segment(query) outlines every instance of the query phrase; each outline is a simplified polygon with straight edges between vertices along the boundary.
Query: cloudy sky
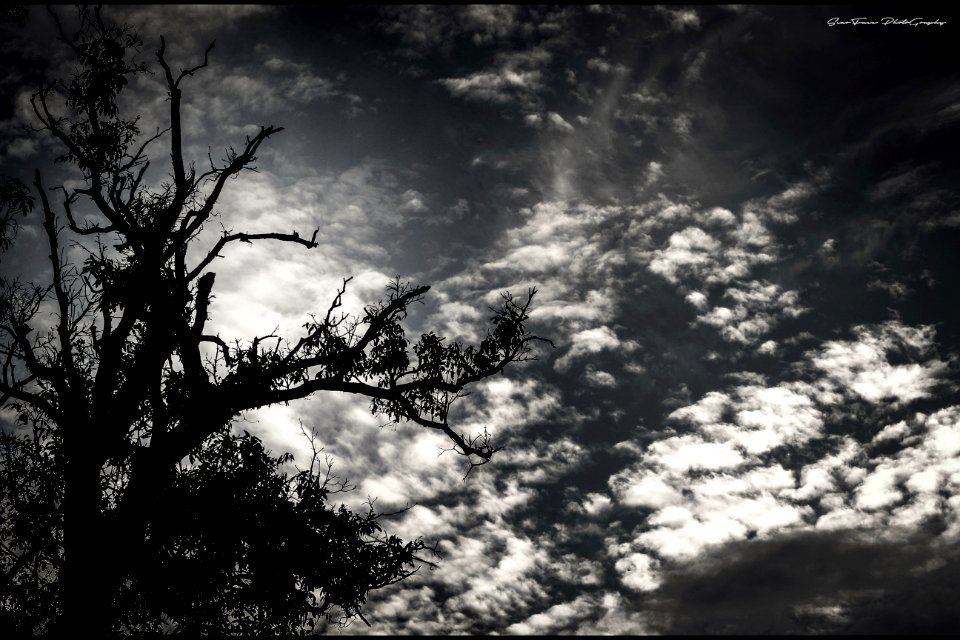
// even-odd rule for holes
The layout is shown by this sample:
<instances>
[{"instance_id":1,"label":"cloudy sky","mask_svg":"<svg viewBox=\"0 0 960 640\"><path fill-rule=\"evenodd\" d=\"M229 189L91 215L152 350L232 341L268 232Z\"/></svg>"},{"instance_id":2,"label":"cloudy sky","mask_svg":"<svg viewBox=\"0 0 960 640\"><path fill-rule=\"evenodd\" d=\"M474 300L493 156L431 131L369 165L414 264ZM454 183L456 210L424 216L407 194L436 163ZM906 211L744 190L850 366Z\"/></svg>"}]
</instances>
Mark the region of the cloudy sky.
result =
<instances>
[{"instance_id":1,"label":"cloudy sky","mask_svg":"<svg viewBox=\"0 0 960 640\"><path fill-rule=\"evenodd\" d=\"M532 324L558 346L478 387L457 413L464 430L490 431L504 450L463 482L464 460L442 450L449 443L409 424L385 428L357 399L326 395L252 414L241 424L275 449L307 454L297 420L317 430L337 469L357 485L351 505L372 497L384 512L415 505L389 522L394 532L439 543L440 566L372 596L365 614L377 633L762 633L956 630L960 561L960 287L958 283L960 95L955 53L960 17L912 6L891 15L911 24L882 24L886 15L869 9L777 7L230 7L216 6L109 8L107 13L140 29L148 62L162 32L179 66L193 65L216 37L210 68L185 87L188 152L201 163L266 123L286 127L260 154L258 170L232 182L220 209L223 226L238 231L319 231L320 250L239 246L218 262L213 320L224 339L297 331L310 312L325 310L343 277L353 276L346 303L355 310L380 298L393 276L433 285L427 301L410 320L411 333L433 329L455 339L476 340L501 292L539 288ZM26 28L3 26L0 102L0 170L28 177L35 166L69 181L65 166L50 167L53 145L24 135L30 84L41 72L65 68L45 14L35 7ZM162 123L164 90L155 75L133 85L123 105L150 129ZM42 275L34 228L28 223L3 269Z\"/></svg>"}]
</instances>

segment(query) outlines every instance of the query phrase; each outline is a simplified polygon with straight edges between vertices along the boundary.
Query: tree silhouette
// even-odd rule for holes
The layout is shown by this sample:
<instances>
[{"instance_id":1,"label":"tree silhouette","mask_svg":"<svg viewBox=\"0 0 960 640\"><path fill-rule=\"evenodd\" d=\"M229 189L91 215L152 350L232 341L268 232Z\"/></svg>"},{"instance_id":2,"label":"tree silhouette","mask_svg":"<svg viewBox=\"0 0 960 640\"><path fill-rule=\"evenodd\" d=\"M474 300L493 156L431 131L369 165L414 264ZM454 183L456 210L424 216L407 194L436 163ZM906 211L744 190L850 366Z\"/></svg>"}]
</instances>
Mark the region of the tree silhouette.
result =
<instances>
[{"instance_id":1,"label":"tree silhouette","mask_svg":"<svg viewBox=\"0 0 960 640\"><path fill-rule=\"evenodd\" d=\"M212 44L194 67L176 71L168 64L163 36L155 57L168 94L170 126L147 134L118 110L118 97L134 76L149 71L137 57L142 43L132 28L107 23L97 10L81 9L77 34L69 36L52 10L61 41L71 48L77 62L72 79L45 83L31 99L39 132L52 135L64 149L58 161L73 164L83 176L83 186L50 188L37 170L31 189L13 177L0 184L0 230L7 250L23 216L40 215L49 255L50 281L41 284L4 277L0 283L0 405L17 423L3 429L0 510L0 624L23 633L88 631L95 634L156 631L274 633L306 630L319 621L358 617L368 591L400 580L415 572L424 541L404 542L383 532L374 511L358 514L328 505L329 494L347 488L325 470L316 450L311 468L288 475L290 455L272 458L256 437L231 431L232 421L246 411L327 391L365 395L374 413L444 433L472 467L486 462L498 450L485 435L465 436L447 422L450 409L466 387L533 356L526 324L533 289L523 302L506 293L481 344L468 346L426 333L411 345L400 323L429 287L392 282L387 297L354 317L340 311L348 279L324 312L311 317L298 338L261 336L231 344L206 330L215 278L212 261L236 242L275 242L317 249L316 234L224 232L209 252L198 253L198 241L230 179L252 168L259 148L282 129L268 125L202 171L184 158L181 117L184 85L206 68ZM149 149L168 144L169 178L158 187L148 185ZM85 249L82 263L66 259L68 242Z\"/></svg>"}]
</instances>

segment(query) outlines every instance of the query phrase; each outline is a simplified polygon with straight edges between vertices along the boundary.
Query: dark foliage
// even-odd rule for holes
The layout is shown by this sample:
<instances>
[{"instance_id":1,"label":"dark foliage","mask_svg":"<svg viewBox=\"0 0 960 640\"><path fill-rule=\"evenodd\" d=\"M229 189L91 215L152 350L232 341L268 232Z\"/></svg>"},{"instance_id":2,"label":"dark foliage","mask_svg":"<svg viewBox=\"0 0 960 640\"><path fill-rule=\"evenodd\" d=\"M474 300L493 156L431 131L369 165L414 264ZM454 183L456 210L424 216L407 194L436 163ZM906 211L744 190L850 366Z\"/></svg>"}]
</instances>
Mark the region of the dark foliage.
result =
<instances>
[{"instance_id":1,"label":"dark foliage","mask_svg":"<svg viewBox=\"0 0 960 640\"><path fill-rule=\"evenodd\" d=\"M405 543L396 537L385 535L373 510L364 515L326 505L331 479L308 469L288 478L280 469L291 457L270 458L256 437L221 433L207 441L159 497L157 508L167 515L151 523L148 531L147 552L131 573L131 584L121 596L130 604L121 607L128 617L123 624L135 630L160 629L175 622L178 630L189 634L235 632L247 635L273 634L312 626L335 607L347 618L358 614L368 591L402 579L415 570L416 553L424 548L421 540Z\"/></svg>"}]
</instances>

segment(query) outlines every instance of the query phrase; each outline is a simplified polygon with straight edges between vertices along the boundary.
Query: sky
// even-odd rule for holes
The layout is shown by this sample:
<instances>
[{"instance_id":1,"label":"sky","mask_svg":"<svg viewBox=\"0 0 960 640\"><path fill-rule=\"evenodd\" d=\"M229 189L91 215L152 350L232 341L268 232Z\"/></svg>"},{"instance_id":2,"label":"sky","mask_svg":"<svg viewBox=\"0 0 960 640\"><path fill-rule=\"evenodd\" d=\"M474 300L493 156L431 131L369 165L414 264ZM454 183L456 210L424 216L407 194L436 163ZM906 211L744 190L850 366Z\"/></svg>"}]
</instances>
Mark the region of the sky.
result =
<instances>
[{"instance_id":1,"label":"sky","mask_svg":"<svg viewBox=\"0 0 960 640\"><path fill-rule=\"evenodd\" d=\"M357 487L342 499L357 507L370 497L381 512L410 508L384 522L392 533L438 543L439 565L371 596L360 622L336 633L584 634L937 632L958 629L956 576L960 570L960 200L959 193L960 91L955 53L960 17L914 4L890 15L867 8L731 6L154 6L108 7L105 15L137 27L145 42L141 58L151 63L161 33L176 66L195 65L214 38L209 67L184 86L186 151L199 165L268 123L286 128L260 151L257 170L231 182L220 203L220 222L234 231L318 231L318 250L261 245L233 247L218 263L211 322L227 341L276 333L296 335L311 312L325 312L343 278L351 277L344 305L355 311L381 298L393 277L433 286L408 321L408 336L433 329L453 340L478 341L503 290L522 296L537 287L530 328L557 345L538 348L539 358L476 386L455 413L458 425L470 434L488 430L503 450L464 480L465 463L440 436L408 424L387 426L359 399L327 394L249 414L237 423L275 450L309 456L299 425L315 430L335 468ZM57 147L26 133L30 88L42 74L70 70L43 11L33 6L26 27L4 25L0 45L0 173L77 180L67 166L50 164ZM127 90L122 106L150 131L164 122L161 77L145 75ZM28 221L2 269L43 277L37 220ZM219 229L199 241L212 246Z\"/></svg>"}]
</instances>

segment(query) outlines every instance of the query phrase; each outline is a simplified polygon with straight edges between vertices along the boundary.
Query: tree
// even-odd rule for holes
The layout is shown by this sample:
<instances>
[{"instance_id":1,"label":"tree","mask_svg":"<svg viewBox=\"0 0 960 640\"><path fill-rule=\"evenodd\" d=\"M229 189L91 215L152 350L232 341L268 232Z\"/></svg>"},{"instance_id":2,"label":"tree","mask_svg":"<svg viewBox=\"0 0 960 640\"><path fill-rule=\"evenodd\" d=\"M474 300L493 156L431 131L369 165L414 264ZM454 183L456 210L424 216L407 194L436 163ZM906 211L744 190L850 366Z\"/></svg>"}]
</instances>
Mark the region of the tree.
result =
<instances>
[{"instance_id":1,"label":"tree","mask_svg":"<svg viewBox=\"0 0 960 640\"><path fill-rule=\"evenodd\" d=\"M319 620L358 617L367 592L405 578L415 571L424 541L404 542L383 532L376 513L358 514L328 505L329 494L347 488L323 469L316 454L310 468L290 476L283 471L291 457L272 458L254 436L232 432L231 423L246 411L327 391L369 397L374 413L444 433L473 469L498 451L486 434L467 437L448 423L449 410L469 386L533 356L527 324L533 289L523 302L506 293L481 344L466 346L426 332L412 345L401 326L408 310L430 287L392 282L387 297L355 317L341 312L347 278L325 313L310 317L298 338L259 336L230 343L206 330L215 278L212 262L237 242L275 242L318 248L315 234L223 232L210 251L198 254L198 241L230 179L253 167L259 148L282 129L268 125L202 171L184 157L181 118L184 86L207 66L212 43L196 66L176 71L168 64L163 36L154 57L169 100L169 127L146 134L118 109L118 97L134 76L149 72L137 58L142 42L132 28L107 23L98 10L79 10L80 29L71 37L51 10L61 39L77 57L73 77L43 84L31 99L39 132L51 135L64 148L58 160L76 166L84 180L80 188L48 187L39 169L30 188L15 178L4 178L0 219L6 243L13 241L19 219L39 214L49 251L50 282L32 284L13 277L0 280L0 403L19 426L3 430L0 507L0 616L21 632L67 631L79 627L96 634L163 630L263 633L295 631ZM168 144L169 176L159 187L148 186L149 150ZM82 263L66 260L68 242L87 252Z\"/></svg>"}]
</instances>

